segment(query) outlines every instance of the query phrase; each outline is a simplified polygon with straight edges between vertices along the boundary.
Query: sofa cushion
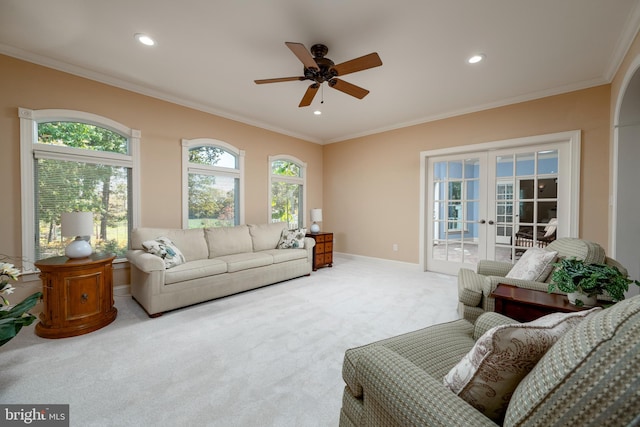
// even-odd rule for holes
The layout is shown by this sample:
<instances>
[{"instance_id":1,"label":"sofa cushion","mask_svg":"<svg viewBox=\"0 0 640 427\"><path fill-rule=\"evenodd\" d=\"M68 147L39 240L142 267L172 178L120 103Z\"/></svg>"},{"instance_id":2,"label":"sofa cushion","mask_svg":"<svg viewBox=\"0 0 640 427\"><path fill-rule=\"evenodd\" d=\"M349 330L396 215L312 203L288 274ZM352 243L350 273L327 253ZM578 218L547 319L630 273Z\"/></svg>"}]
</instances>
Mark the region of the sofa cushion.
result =
<instances>
[{"instance_id":1,"label":"sofa cushion","mask_svg":"<svg viewBox=\"0 0 640 427\"><path fill-rule=\"evenodd\" d=\"M153 240L148 240L142 243L143 248L149 253L160 257L163 261L166 269L170 269L179 265L185 263L185 258L180 250L171 240L166 237L159 237Z\"/></svg>"},{"instance_id":2,"label":"sofa cushion","mask_svg":"<svg viewBox=\"0 0 640 427\"><path fill-rule=\"evenodd\" d=\"M267 253L263 252L253 253L255 252L245 252L236 254L221 256L216 259L226 262L227 266L227 271L231 273L252 268L262 267L273 264L273 257Z\"/></svg>"},{"instance_id":3,"label":"sofa cushion","mask_svg":"<svg viewBox=\"0 0 640 427\"><path fill-rule=\"evenodd\" d=\"M306 229L302 228L303 229L287 230L289 229L282 230L281 236L277 246L278 249L300 249L304 248L304 244L306 232Z\"/></svg>"},{"instance_id":4,"label":"sofa cushion","mask_svg":"<svg viewBox=\"0 0 640 427\"><path fill-rule=\"evenodd\" d=\"M478 339L471 350L443 379L444 385L494 421L500 423L503 419L512 394L520 382L536 364L545 353L563 334L592 313L602 309L598 307L594 309L570 313L553 313L528 323L502 325L490 329Z\"/></svg>"},{"instance_id":5,"label":"sofa cushion","mask_svg":"<svg viewBox=\"0 0 640 427\"><path fill-rule=\"evenodd\" d=\"M554 266L553 264L557 258L557 252L538 248L529 248L521 257L505 277L510 278L540 282L544 281L549 275Z\"/></svg>"},{"instance_id":6,"label":"sofa cushion","mask_svg":"<svg viewBox=\"0 0 640 427\"><path fill-rule=\"evenodd\" d=\"M286 250L276 249L272 249L261 252L271 255L273 258L273 263L275 264L289 261L297 259L307 259L307 251L304 249L294 249Z\"/></svg>"},{"instance_id":7,"label":"sofa cushion","mask_svg":"<svg viewBox=\"0 0 640 427\"><path fill-rule=\"evenodd\" d=\"M505 425L529 425L534 419L536 425L587 425L592 426L615 425L637 425L640 412L640 401L637 397L640 386L640 296L634 296L592 315L566 333L545 355L515 390L505 418Z\"/></svg>"},{"instance_id":8,"label":"sofa cushion","mask_svg":"<svg viewBox=\"0 0 640 427\"><path fill-rule=\"evenodd\" d=\"M249 229L247 225L240 225L233 227L228 227L206 228L205 231L206 242L208 246L209 254L209 258L216 258L221 256L228 255L253 252L253 245Z\"/></svg>"},{"instance_id":9,"label":"sofa cushion","mask_svg":"<svg viewBox=\"0 0 640 427\"><path fill-rule=\"evenodd\" d=\"M259 224L248 224L250 234L252 238L253 248L254 252L271 249L275 249L277 247L282 231L288 228L287 222L278 222L277 223Z\"/></svg>"},{"instance_id":10,"label":"sofa cushion","mask_svg":"<svg viewBox=\"0 0 640 427\"><path fill-rule=\"evenodd\" d=\"M162 236L169 238L181 251L185 257L186 261L190 261L200 259L207 259L209 252L204 236L203 229L181 229L159 228L150 228L142 227L133 230L131 237L131 249L144 249L142 243L146 241L155 239Z\"/></svg>"},{"instance_id":11,"label":"sofa cushion","mask_svg":"<svg viewBox=\"0 0 640 427\"><path fill-rule=\"evenodd\" d=\"M216 259L204 259L202 260L191 261L168 270L165 274L165 285L173 284L195 279L212 276L225 273L227 272L227 266L226 262Z\"/></svg>"}]
</instances>

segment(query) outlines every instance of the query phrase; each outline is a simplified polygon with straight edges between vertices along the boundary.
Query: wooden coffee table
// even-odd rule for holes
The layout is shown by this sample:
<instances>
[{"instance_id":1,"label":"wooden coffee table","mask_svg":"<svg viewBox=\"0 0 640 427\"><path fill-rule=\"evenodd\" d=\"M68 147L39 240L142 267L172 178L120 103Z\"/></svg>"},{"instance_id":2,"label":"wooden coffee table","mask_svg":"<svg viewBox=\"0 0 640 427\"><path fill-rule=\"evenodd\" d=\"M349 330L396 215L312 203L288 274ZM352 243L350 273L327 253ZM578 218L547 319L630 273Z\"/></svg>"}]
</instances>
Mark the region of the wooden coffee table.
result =
<instances>
[{"instance_id":1,"label":"wooden coffee table","mask_svg":"<svg viewBox=\"0 0 640 427\"><path fill-rule=\"evenodd\" d=\"M566 295L549 293L548 292L528 289L506 284L499 284L491 295L495 299L495 311L521 322L529 322L545 315L557 312L574 312L588 309L592 307L579 307L569 303Z\"/></svg>"}]
</instances>

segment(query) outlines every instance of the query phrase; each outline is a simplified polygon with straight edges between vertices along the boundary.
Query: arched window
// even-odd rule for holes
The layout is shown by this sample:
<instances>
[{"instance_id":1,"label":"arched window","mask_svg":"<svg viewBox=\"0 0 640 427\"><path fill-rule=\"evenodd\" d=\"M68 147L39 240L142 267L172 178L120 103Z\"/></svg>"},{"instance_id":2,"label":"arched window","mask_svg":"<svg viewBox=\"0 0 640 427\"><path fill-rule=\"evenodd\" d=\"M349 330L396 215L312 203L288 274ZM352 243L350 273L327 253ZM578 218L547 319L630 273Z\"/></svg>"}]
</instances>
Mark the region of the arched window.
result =
<instances>
[{"instance_id":1,"label":"arched window","mask_svg":"<svg viewBox=\"0 0 640 427\"><path fill-rule=\"evenodd\" d=\"M302 228L305 222L304 214L306 211L306 163L303 162L291 156L283 155L269 156L270 174L270 222L287 222L290 229Z\"/></svg>"},{"instance_id":2,"label":"arched window","mask_svg":"<svg viewBox=\"0 0 640 427\"><path fill-rule=\"evenodd\" d=\"M182 140L183 190L183 228L194 228L232 226L244 223L243 188L244 151L224 142L208 138Z\"/></svg>"},{"instance_id":3,"label":"arched window","mask_svg":"<svg viewBox=\"0 0 640 427\"><path fill-rule=\"evenodd\" d=\"M25 260L24 270L32 269L34 261L53 256L62 255L69 239L61 237L60 218L63 212L80 211L93 213L94 230L91 236L91 243L95 252L112 252L122 259L128 247L130 231L138 223L138 152L140 132L126 127L107 118L85 112L55 109L47 110L31 110L20 108L19 115L21 122L21 166L23 226L23 256Z\"/></svg>"}]
</instances>

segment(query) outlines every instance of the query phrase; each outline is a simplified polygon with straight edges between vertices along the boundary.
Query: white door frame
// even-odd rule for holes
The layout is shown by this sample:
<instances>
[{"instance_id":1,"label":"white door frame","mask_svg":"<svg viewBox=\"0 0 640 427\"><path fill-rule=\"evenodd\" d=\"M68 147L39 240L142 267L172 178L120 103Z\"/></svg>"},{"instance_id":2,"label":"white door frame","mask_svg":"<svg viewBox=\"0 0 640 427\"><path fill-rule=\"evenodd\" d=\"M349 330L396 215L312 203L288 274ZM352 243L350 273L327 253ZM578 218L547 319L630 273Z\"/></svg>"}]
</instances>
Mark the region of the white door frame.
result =
<instances>
[{"instance_id":1,"label":"white door frame","mask_svg":"<svg viewBox=\"0 0 640 427\"><path fill-rule=\"evenodd\" d=\"M569 157L567 161L572 190L568 210L568 224L563 225L563 229L567 231L569 237L578 237L579 231L580 174L581 142L581 130L569 131L489 142L420 152L419 215L419 258L421 271L426 271L427 265L427 253L426 249L427 235L427 206L428 202L427 173L427 165L430 157L452 155L473 152L512 148L551 143L569 143Z\"/></svg>"}]
</instances>

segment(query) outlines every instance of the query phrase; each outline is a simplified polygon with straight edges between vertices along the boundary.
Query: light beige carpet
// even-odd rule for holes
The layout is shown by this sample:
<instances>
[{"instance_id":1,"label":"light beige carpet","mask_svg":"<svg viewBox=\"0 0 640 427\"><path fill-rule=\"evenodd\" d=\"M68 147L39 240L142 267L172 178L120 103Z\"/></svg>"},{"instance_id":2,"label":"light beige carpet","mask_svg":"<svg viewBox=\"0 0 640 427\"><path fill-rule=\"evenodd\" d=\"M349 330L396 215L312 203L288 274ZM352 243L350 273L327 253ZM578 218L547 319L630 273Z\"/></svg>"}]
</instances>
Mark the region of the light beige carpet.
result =
<instances>
[{"instance_id":1,"label":"light beige carpet","mask_svg":"<svg viewBox=\"0 0 640 427\"><path fill-rule=\"evenodd\" d=\"M34 325L22 330L17 338L0 348L0 400L4 403L70 404L71 426L319 426L337 426L344 384L340 374L345 349L457 318L456 278L445 275L421 272L413 265L341 256L337 255L333 268L322 268L312 275L168 313L157 319L150 319L130 297L115 297L119 315L113 324L91 334L66 339L48 340L35 336Z\"/></svg>"}]
</instances>

